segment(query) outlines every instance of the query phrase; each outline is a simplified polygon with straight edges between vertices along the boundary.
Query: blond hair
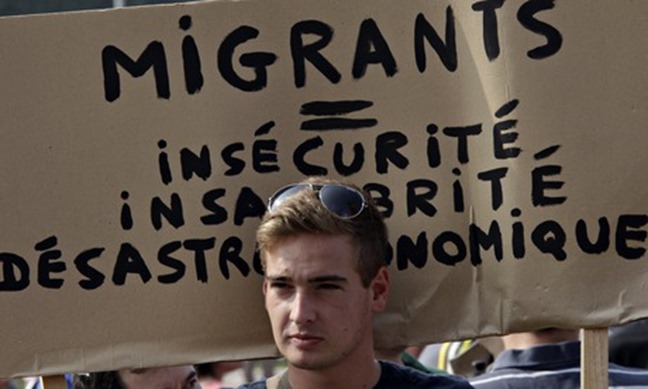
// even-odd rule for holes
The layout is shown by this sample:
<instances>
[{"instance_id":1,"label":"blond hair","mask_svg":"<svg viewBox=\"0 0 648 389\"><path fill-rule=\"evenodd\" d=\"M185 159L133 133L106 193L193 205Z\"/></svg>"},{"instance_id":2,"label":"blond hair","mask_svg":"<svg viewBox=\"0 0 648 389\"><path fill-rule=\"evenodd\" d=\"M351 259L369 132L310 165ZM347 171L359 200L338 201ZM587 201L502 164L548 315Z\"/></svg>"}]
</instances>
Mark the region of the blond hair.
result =
<instances>
[{"instance_id":1,"label":"blond hair","mask_svg":"<svg viewBox=\"0 0 648 389\"><path fill-rule=\"evenodd\" d=\"M377 274L381 267L386 266L388 236L386 226L379 211L373 203L369 195L355 185L321 177L312 177L301 183L317 185L334 184L344 185L355 189L362 193L367 203L367 207L356 217L349 219L340 218L327 209L320 201L316 191L310 190L304 190L287 199L276 209L265 214L257 231L256 235L257 245L260 252L263 266L265 267L265 253L267 249L276 243L286 238L302 234L347 235L351 237L354 245L357 249L357 259L354 267L360 276L364 286L368 287Z\"/></svg>"}]
</instances>

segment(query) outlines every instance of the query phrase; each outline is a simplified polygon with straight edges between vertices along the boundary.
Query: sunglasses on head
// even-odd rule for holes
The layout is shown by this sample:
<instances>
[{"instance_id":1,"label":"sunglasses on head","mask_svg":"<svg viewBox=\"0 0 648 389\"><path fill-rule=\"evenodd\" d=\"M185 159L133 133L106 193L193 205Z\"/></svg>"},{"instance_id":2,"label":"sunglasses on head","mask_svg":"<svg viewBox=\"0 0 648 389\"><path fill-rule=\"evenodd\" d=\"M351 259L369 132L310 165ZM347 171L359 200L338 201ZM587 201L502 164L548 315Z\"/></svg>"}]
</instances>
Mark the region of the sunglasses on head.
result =
<instances>
[{"instance_id":1,"label":"sunglasses on head","mask_svg":"<svg viewBox=\"0 0 648 389\"><path fill-rule=\"evenodd\" d=\"M317 192L321 204L329 211L336 216L342 219L351 219L356 217L361 214L368 204L363 194L354 188L345 185L335 184L314 184L300 183L286 186L280 189L271 196L268 201L268 211L272 212L279 207L287 199L305 190L309 189Z\"/></svg>"}]
</instances>

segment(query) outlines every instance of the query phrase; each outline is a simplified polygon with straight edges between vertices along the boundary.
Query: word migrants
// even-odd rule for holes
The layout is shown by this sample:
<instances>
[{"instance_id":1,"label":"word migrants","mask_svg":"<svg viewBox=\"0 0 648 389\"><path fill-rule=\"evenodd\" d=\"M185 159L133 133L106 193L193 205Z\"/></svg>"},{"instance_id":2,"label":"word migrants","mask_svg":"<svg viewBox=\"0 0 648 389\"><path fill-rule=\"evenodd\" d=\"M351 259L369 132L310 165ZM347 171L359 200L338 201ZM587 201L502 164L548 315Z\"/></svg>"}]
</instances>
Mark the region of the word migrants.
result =
<instances>
[{"instance_id":1,"label":"word migrants","mask_svg":"<svg viewBox=\"0 0 648 389\"><path fill-rule=\"evenodd\" d=\"M387 77L395 77L399 71L399 64L402 59L395 56L392 47L413 47L411 54L420 74L431 72L429 55L434 52L446 72L456 72L460 67L457 42L457 21L452 6L448 5L445 11L445 25L434 26L424 12L419 13L410 21L411 31L396 41L389 42L376 19L368 18L359 22L355 39L356 44L353 57L343 63L331 59L325 54L326 50L334 49L337 44L333 26L323 21L313 19L298 21L292 25L287 39L292 62L294 87L303 88L308 85L307 69L317 72L332 84L337 84L345 77L351 76L355 81L364 78L369 66L381 66ZM216 67L219 75L228 86L244 92L257 92L266 88L273 73L272 67L277 63L278 55L273 51L246 51L264 32L253 26L242 25L227 33L217 45ZM106 45L101 54L105 101L114 102L122 96L120 69L133 77L138 78L151 71L154 75L156 96L163 99L170 99L172 95L167 52L177 52L168 49L162 41L151 41L138 55L131 55L115 45ZM542 60L556 55L562 47L563 37L557 28L541 20L542 12L554 8L554 0L528 0L518 8L515 21L523 28L546 42L528 49L526 57L536 60ZM210 63L206 67L203 51L211 53L212 46L200 41L190 34L194 21L191 15L184 15L179 20L179 30L186 32L180 48L186 93L193 96L205 88L205 72L215 67ZM474 2L471 7L472 11L482 15L482 39L484 56L490 61L495 61L501 54L500 39L498 33L498 11L506 6L504 0L486 0ZM403 42L404 37L414 42Z\"/></svg>"}]
</instances>

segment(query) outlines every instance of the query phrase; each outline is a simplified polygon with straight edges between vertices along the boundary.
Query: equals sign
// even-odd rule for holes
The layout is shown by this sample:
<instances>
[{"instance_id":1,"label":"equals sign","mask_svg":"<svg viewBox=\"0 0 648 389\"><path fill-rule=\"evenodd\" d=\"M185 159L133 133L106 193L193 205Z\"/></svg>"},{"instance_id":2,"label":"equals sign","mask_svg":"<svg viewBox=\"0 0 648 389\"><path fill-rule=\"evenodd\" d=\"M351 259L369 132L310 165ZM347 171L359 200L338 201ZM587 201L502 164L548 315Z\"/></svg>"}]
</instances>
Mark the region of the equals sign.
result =
<instances>
[{"instance_id":1,"label":"equals sign","mask_svg":"<svg viewBox=\"0 0 648 389\"><path fill-rule=\"evenodd\" d=\"M312 119L303 121L301 125L301 130L308 131L347 130L352 130L376 126L377 120L372 118L356 119L338 117L351 113L360 111L373 105L372 101L356 100L344 100L342 101L315 101L303 104L300 110L301 114L307 116L321 116L321 118Z\"/></svg>"}]
</instances>

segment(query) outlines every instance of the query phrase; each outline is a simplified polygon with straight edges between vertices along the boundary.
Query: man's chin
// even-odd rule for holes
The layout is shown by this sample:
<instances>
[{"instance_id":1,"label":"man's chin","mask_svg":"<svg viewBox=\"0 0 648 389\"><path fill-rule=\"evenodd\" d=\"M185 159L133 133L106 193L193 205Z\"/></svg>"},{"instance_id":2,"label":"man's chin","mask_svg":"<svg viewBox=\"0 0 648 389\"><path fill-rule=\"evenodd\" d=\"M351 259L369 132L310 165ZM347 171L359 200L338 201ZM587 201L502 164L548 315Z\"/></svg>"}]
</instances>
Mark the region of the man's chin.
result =
<instances>
[{"instance_id":1,"label":"man's chin","mask_svg":"<svg viewBox=\"0 0 648 389\"><path fill-rule=\"evenodd\" d=\"M327 368L334 364L329 360L320 356L309 353L311 355L304 355L300 353L296 355L294 354L285 357L288 364L299 369L316 371L317 370L322 370Z\"/></svg>"},{"instance_id":2,"label":"man's chin","mask_svg":"<svg viewBox=\"0 0 648 389\"><path fill-rule=\"evenodd\" d=\"M317 371L326 369L329 365L330 364L323 363L316 361L308 361L298 360L296 361L288 361L289 365L302 370Z\"/></svg>"}]
</instances>

